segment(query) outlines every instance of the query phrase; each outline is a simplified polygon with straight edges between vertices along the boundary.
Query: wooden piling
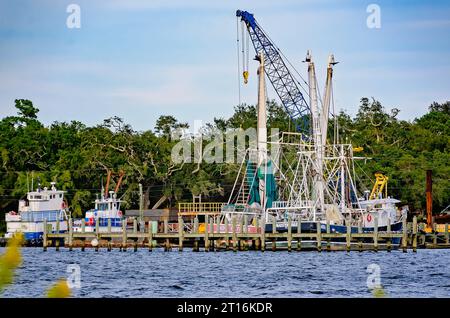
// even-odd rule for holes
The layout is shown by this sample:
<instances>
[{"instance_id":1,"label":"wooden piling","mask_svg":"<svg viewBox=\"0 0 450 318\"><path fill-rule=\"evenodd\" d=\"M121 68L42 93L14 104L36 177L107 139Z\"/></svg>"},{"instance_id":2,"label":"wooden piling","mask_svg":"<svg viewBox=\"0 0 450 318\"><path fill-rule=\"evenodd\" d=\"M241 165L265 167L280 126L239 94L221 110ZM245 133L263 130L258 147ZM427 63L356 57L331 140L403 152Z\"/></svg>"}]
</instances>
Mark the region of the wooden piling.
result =
<instances>
[{"instance_id":1,"label":"wooden piling","mask_svg":"<svg viewBox=\"0 0 450 318\"><path fill-rule=\"evenodd\" d=\"M204 251L207 252L209 251L210 244L209 239L209 216L207 215L205 215L205 224L204 228L205 232L204 237L204 245L205 243Z\"/></svg>"},{"instance_id":2,"label":"wooden piling","mask_svg":"<svg viewBox=\"0 0 450 318\"><path fill-rule=\"evenodd\" d=\"M297 233L300 234L301 234L301 220L302 219L298 218L297 223ZM302 240L301 237L298 237L297 240L297 251L301 251L301 244Z\"/></svg>"},{"instance_id":3,"label":"wooden piling","mask_svg":"<svg viewBox=\"0 0 450 318\"><path fill-rule=\"evenodd\" d=\"M437 225L434 221L434 217L433 219L433 227L432 225L433 233L433 247L436 247L437 245Z\"/></svg>"},{"instance_id":4,"label":"wooden piling","mask_svg":"<svg viewBox=\"0 0 450 318\"><path fill-rule=\"evenodd\" d=\"M288 217L288 227L287 240L288 248L288 252L291 252L292 236L292 222L290 214Z\"/></svg>"},{"instance_id":5,"label":"wooden piling","mask_svg":"<svg viewBox=\"0 0 450 318\"><path fill-rule=\"evenodd\" d=\"M48 232L47 223L47 219L44 219L43 224L43 251L47 251L47 236Z\"/></svg>"},{"instance_id":6,"label":"wooden piling","mask_svg":"<svg viewBox=\"0 0 450 318\"><path fill-rule=\"evenodd\" d=\"M320 252L322 251L322 247L321 230L321 224L320 222L316 222L316 230L317 246L317 251Z\"/></svg>"},{"instance_id":7,"label":"wooden piling","mask_svg":"<svg viewBox=\"0 0 450 318\"><path fill-rule=\"evenodd\" d=\"M362 228L363 220L361 220L363 219L359 220L358 225L358 234L362 234ZM362 252L363 248L362 240L359 237L358 240L358 248L359 252Z\"/></svg>"},{"instance_id":8,"label":"wooden piling","mask_svg":"<svg viewBox=\"0 0 450 318\"><path fill-rule=\"evenodd\" d=\"M99 236L99 217L97 214L95 222L95 230L97 238L98 240Z\"/></svg>"},{"instance_id":9,"label":"wooden piling","mask_svg":"<svg viewBox=\"0 0 450 318\"><path fill-rule=\"evenodd\" d=\"M166 237L164 250L166 251L170 251L171 249L170 239ZM166 217L164 220L164 234L168 234L168 220Z\"/></svg>"},{"instance_id":10,"label":"wooden piling","mask_svg":"<svg viewBox=\"0 0 450 318\"><path fill-rule=\"evenodd\" d=\"M111 233L111 218L108 218L107 221L108 221L107 224L107 232L110 233Z\"/></svg>"},{"instance_id":11,"label":"wooden piling","mask_svg":"<svg viewBox=\"0 0 450 318\"><path fill-rule=\"evenodd\" d=\"M326 249L329 253L331 250L330 239L329 237L326 239L327 243ZM327 220L326 225L326 233L329 234L331 233L330 228L330 222L331 221Z\"/></svg>"},{"instance_id":12,"label":"wooden piling","mask_svg":"<svg viewBox=\"0 0 450 318\"><path fill-rule=\"evenodd\" d=\"M346 231L346 251L349 252L350 252L351 248L351 226L349 221L347 221Z\"/></svg>"},{"instance_id":13,"label":"wooden piling","mask_svg":"<svg viewBox=\"0 0 450 318\"><path fill-rule=\"evenodd\" d=\"M378 215L375 215L374 218L374 224L373 239L374 251L377 252L378 250Z\"/></svg>"},{"instance_id":14,"label":"wooden piling","mask_svg":"<svg viewBox=\"0 0 450 318\"><path fill-rule=\"evenodd\" d=\"M265 218L263 215L260 220L260 243L261 241L260 248L263 253L265 250Z\"/></svg>"},{"instance_id":15,"label":"wooden piling","mask_svg":"<svg viewBox=\"0 0 450 318\"><path fill-rule=\"evenodd\" d=\"M236 226L236 217L234 214L232 217L232 232L233 248L233 252L237 252L237 243Z\"/></svg>"},{"instance_id":16,"label":"wooden piling","mask_svg":"<svg viewBox=\"0 0 450 318\"><path fill-rule=\"evenodd\" d=\"M180 252L183 251L184 227L183 219L180 215L178 218L178 249Z\"/></svg>"},{"instance_id":17,"label":"wooden piling","mask_svg":"<svg viewBox=\"0 0 450 318\"><path fill-rule=\"evenodd\" d=\"M445 244L448 245L449 245L449 230L448 226L449 226L447 222L445 225Z\"/></svg>"},{"instance_id":18,"label":"wooden piling","mask_svg":"<svg viewBox=\"0 0 450 318\"><path fill-rule=\"evenodd\" d=\"M391 241L392 243L391 237L388 237L387 240L387 251L390 252L391 252L392 246ZM391 235L392 234L391 227L391 220L392 219L388 218L387 230L387 234Z\"/></svg>"},{"instance_id":19,"label":"wooden piling","mask_svg":"<svg viewBox=\"0 0 450 318\"><path fill-rule=\"evenodd\" d=\"M213 216L210 220L209 229L210 227L210 232L213 238L214 236L214 218ZM213 239L211 239L210 242L210 251L214 251L215 244L215 240Z\"/></svg>"},{"instance_id":20,"label":"wooden piling","mask_svg":"<svg viewBox=\"0 0 450 318\"><path fill-rule=\"evenodd\" d=\"M199 223L198 216L195 216L194 223L194 233L198 235L199 233ZM194 239L193 252L199 252L199 237L197 237Z\"/></svg>"},{"instance_id":21,"label":"wooden piling","mask_svg":"<svg viewBox=\"0 0 450 318\"><path fill-rule=\"evenodd\" d=\"M69 218L68 223L69 231L68 235L68 239L69 251L72 251L73 247L73 222L72 218Z\"/></svg>"},{"instance_id":22,"label":"wooden piling","mask_svg":"<svg viewBox=\"0 0 450 318\"><path fill-rule=\"evenodd\" d=\"M151 220L149 220L148 223L148 251L151 252L152 252L153 244L153 224Z\"/></svg>"},{"instance_id":23,"label":"wooden piling","mask_svg":"<svg viewBox=\"0 0 450 318\"><path fill-rule=\"evenodd\" d=\"M407 237L408 232L407 223L407 219L406 215L403 216L402 225L402 231L403 229L402 236L402 248L404 253L408 252L407 251L407 241L408 235Z\"/></svg>"},{"instance_id":24,"label":"wooden piling","mask_svg":"<svg viewBox=\"0 0 450 318\"><path fill-rule=\"evenodd\" d=\"M225 248L228 252L229 248L230 240L229 232L228 227L229 229L228 219L226 216L224 221L225 225L225 231L226 235L225 240Z\"/></svg>"},{"instance_id":25,"label":"wooden piling","mask_svg":"<svg viewBox=\"0 0 450 318\"><path fill-rule=\"evenodd\" d=\"M275 216L272 216L272 233L275 234L276 232L276 221ZM272 251L276 251L276 239L274 238L272 238Z\"/></svg>"},{"instance_id":26,"label":"wooden piling","mask_svg":"<svg viewBox=\"0 0 450 318\"><path fill-rule=\"evenodd\" d=\"M412 229L413 233L412 242L412 246L413 252L417 252L417 237L418 227L417 220L417 216L414 216L413 219L413 227Z\"/></svg>"},{"instance_id":27,"label":"wooden piling","mask_svg":"<svg viewBox=\"0 0 450 318\"><path fill-rule=\"evenodd\" d=\"M244 232L244 225L245 217L242 217L241 215L240 220L240 226L239 233L242 235ZM239 236L238 241L238 246L240 251L244 250L243 249L243 242L241 238Z\"/></svg>"},{"instance_id":28,"label":"wooden piling","mask_svg":"<svg viewBox=\"0 0 450 318\"><path fill-rule=\"evenodd\" d=\"M126 221L125 217L122 221L122 251L126 251L127 245L127 238L126 225Z\"/></svg>"}]
</instances>

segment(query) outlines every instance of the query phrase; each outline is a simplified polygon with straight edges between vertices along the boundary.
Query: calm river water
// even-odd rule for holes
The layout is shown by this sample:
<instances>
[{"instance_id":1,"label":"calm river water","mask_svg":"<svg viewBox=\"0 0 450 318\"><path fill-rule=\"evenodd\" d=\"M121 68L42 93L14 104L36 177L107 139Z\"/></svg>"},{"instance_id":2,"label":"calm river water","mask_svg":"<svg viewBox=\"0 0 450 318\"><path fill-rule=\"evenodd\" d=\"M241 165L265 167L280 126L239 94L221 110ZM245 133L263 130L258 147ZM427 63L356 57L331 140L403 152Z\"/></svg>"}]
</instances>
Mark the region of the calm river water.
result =
<instances>
[{"instance_id":1,"label":"calm river water","mask_svg":"<svg viewBox=\"0 0 450 318\"><path fill-rule=\"evenodd\" d=\"M450 250L420 250L416 253L396 251L389 252L321 252L291 252L224 252L194 253L186 249L184 252L155 250L151 253L143 248L134 253L131 249L126 252L101 250L97 252L89 248L85 251L62 249L58 252L51 248L46 253L40 248L22 248L23 263L17 272L14 284L9 286L0 296L5 297L42 297L50 286L60 278L66 278L68 265L74 264L79 265L81 286L72 290L73 297L356 297L373 297L367 285L368 277L367 266L379 268L381 282L387 297L450 297ZM0 254L5 250L0 247Z\"/></svg>"}]
</instances>

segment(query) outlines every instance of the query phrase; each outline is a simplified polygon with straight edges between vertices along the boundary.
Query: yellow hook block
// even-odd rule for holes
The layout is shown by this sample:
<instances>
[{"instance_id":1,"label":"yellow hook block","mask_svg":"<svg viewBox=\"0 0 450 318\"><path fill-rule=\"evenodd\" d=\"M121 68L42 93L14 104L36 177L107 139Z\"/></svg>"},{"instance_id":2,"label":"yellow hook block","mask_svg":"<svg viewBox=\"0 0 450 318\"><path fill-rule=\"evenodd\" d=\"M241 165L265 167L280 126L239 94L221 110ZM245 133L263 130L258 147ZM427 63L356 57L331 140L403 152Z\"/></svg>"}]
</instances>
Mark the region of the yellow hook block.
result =
<instances>
[{"instance_id":1,"label":"yellow hook block","mask_svg":"<svg viewBox=\"0 0 450 318\"><path fill-rule=\"evenodd\" d=\"M248 83L248 79L249 75L248 71L244 71L243 73L244 83L246 84Z\"/></svg>"}]
</instances>

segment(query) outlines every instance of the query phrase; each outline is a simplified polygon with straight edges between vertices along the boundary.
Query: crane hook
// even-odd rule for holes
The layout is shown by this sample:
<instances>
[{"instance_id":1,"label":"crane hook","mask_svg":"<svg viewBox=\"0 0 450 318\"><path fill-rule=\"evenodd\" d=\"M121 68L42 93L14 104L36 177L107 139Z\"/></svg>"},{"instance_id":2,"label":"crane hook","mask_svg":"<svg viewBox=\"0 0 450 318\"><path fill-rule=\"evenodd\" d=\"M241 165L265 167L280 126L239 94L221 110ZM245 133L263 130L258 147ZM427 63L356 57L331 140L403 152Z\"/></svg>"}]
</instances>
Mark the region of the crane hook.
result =
<instances>
[{"instance_id":1,"label":"crane hook","mask_svg":"<svg viewBox=\"0 0 450 318\"><path fill-rule=\"evenodd\" d=\"M248 83L248 79L249 75L248 71L245 71L243 72L244 84L247 84Z\"/></svg>"}]
</instances>

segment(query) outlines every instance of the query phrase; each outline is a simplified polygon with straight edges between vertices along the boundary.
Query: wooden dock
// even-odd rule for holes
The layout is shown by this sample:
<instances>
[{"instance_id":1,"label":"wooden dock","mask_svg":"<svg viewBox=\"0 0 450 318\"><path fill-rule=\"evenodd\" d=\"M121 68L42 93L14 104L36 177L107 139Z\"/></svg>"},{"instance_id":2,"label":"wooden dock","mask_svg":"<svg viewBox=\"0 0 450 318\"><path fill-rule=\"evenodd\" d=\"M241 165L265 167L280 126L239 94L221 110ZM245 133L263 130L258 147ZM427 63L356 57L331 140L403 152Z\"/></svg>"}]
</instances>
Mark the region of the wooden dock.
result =
<instances>
[{"instance_id":1,"label":"wooden dock","mask_svg":"<svg viewBox=\"0 0 450 318\"><path fill-rule=\"evenodd\" d=\"M145 228L138 231L137 219L133 219L133 229L126 229L126 222L122 222L122 232L111 232L109 222L107 232L98 232L98 219L96 232L86 232L83 222L81 232L74 232L72 219L69 220L69 232L63 233L47 233L47 224L44 220L43 251L50 247L55 247L57 251L62 246L70 249L79 248L83 250L87 247L97 250L103 248L110 252L114 247L124 251L131 247L135 251L139 248L147 248L150 252L155 248L163 248L166 252L176 248L181 252L185 248L190 248L194 251L207 251L230 250L235 251L255 250L264 251L269 249L273 251L281 250L294 251L315 250L320 252L340 250L347 251L371 251L399 249L406 253L408 249L414 251L420 248L450 248L449 239L449 227L446 223L444 233L425 233L420 230L415 216L412 223L403 222L403 229L400 233L391 231L389 225L386 231L379 231L377 225L374 232L363 234L361 226L356 234L351 232L351 227L347 226L347 233L331 233L330 224L326 224L326 232L321 232L321 227L318 221L316 233L301 233L301 225L295 228L300 230L292 231L292 222L288 219L288 227L286 232L279 233L275 231L275 219L272 224L274 230L270 233L266 233L264 220L259 220L258 225L253 227L253 231L249 231L250 226L245 218L231 220L231 224L226 220L220 224L220 217L211 217L205 214L205 222L200 224L197 216L191 222L185 223L182 217L178 217L178 223L171 223L164 221L159 231L152 231L152 224L147 223ZM393 244L392 239L400 239L401 244ZM57 223L57 232L59 228Z\"/></svg>"}]
</instances>

